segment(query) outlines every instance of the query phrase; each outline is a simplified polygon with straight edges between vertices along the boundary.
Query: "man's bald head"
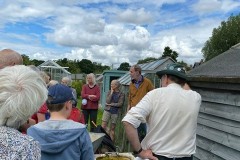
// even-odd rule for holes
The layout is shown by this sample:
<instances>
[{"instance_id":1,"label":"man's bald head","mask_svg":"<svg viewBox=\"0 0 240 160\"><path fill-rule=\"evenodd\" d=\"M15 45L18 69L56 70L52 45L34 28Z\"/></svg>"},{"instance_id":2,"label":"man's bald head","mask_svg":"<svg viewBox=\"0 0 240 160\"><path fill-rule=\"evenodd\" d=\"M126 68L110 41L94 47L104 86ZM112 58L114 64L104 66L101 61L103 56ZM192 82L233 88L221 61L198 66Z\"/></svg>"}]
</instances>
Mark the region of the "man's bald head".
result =
<instances>
[{"instance_id":1,"label":"man's bald head","mask_svg":"<svg viewBox=\"0 0 240 160\"><path fill-rule=\"evenodd\" d=\"M0 69L5 68L3 67L10 66L19 65L23 64L23 60L20 54L17 52L13 50L9 49L3 49L5 50L1 50L0 53Z\"/></svg>"}]
</instances>

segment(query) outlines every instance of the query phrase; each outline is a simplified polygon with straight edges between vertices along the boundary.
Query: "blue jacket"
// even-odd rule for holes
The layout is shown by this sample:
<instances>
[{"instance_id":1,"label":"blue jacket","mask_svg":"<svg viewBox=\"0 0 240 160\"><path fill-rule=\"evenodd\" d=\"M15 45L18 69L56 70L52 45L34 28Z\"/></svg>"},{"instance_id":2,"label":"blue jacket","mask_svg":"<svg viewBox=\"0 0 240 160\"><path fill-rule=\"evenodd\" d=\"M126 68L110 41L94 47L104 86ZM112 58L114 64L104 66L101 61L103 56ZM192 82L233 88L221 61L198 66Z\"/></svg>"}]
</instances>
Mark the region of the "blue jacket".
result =
<instances>
[{"instance_id":1,"label":"blue jacket","mask_svg":"<svg viewBox=\"0 0 240 160\"><path fill-rule=\"evenodd\" d=\"M63 160L94 160L93 147L88 133L86 128L83 124L75 122L71 120L46 120L35 125L31 127L27 130L27 134L31 136L36 140L40 142L41 148L41 159L44 160L62 159Z\"/></svg>"}]
</instances>

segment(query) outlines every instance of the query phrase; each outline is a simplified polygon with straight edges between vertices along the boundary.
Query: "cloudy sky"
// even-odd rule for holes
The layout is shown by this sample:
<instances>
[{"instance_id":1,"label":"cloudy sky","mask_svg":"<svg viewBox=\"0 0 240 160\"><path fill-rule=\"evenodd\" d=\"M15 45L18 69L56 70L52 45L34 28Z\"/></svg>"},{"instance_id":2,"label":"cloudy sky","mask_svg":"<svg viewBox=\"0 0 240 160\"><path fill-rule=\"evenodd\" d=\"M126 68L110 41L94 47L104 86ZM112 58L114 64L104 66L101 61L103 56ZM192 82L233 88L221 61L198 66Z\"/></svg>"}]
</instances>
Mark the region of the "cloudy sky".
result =
<instances>
[{"instance_id":1,"label":"cloudy sky","mask_svg":"<svg viewBox=\"0 0 240 160\"><path fill-rule=\"evenodd\" d=\"M230 15L236 15L240 13L240 0L138 0L36 0L0 0L0 49L10 48L28 56L32 59L50 60L66 58L71 59L86 59L106 65L112 65L116 68L123 62L127 62L134 65L139 59L143 59L147 57L153 57L157 58L161 56L165 47L168 46L179 53L178 60L182 60L190 64L203 58L201 50L207 39L211 36L212 30L220 25L221 21L227 20Z\"/></svg>"}]
</instances>

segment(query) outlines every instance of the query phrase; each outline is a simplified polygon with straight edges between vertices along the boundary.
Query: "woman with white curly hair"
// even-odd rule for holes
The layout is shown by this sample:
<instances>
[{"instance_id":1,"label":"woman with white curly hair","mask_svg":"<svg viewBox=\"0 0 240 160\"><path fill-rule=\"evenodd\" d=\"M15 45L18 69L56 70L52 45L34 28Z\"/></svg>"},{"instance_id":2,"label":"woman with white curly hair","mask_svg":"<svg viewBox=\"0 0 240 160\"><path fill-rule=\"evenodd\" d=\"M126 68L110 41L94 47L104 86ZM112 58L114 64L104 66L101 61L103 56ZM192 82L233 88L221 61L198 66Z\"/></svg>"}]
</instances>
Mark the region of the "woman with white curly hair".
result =
<instances>
[{"instance_id":1,"label":"woman with white curly hair","mask_svg":"<svg viewBox=\"0 0 240 160\"><path fill-rule=\"evenodd\" d=\"M33 70L29 67L22 65L14 65L16 66L7 67L0 70L0 136L0 159L40 159L41 155L40 147L39 143L29 136L21 134L18 130L20 126L27 122L28 118L35 112L37 111L42 104L46 101L47 97L47 91L46 84L37 72Z\"/></svg>"}]
</instances>

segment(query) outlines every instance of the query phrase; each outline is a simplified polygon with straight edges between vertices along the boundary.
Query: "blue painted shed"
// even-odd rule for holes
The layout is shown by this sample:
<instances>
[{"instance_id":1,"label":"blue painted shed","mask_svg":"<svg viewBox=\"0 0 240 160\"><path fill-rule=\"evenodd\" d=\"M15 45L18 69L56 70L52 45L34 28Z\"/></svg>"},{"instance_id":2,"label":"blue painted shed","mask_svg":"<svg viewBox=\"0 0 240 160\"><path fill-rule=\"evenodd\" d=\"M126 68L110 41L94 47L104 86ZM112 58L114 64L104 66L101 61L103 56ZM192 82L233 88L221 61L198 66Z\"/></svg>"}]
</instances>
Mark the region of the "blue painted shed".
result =
<instances>
[{"instance_id":1,"label":"blue painted shed","mask_svg":"<svg viewBox=\"0 0 240 160\"><path fill-rule=\"evenodd\" d=\"M118 79L127 73L128 71L111 70L110 70L106 70L108 71L104 71L102 75L103 75L103 78L101 88L101 104L103 108L105 105L106 99L106 95L107 93L110 89L111 81L115 79Z\"/></svg>"}]
</instances>

